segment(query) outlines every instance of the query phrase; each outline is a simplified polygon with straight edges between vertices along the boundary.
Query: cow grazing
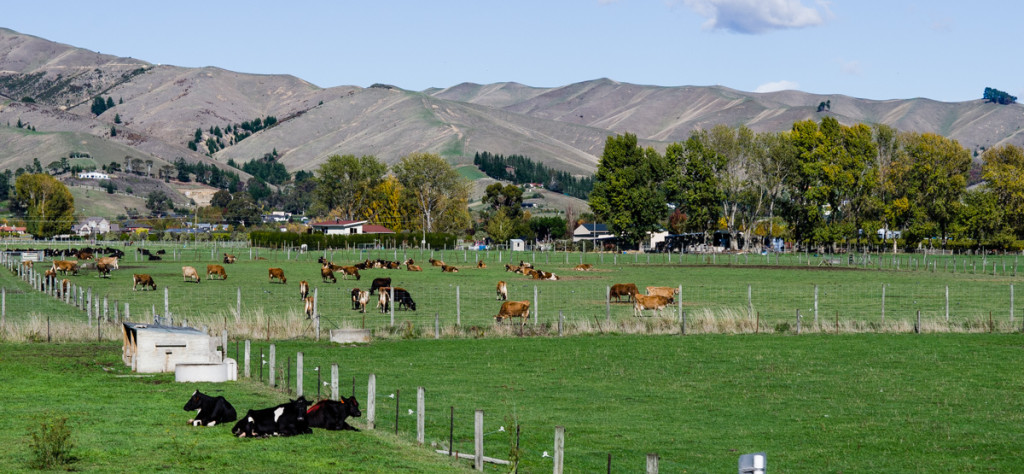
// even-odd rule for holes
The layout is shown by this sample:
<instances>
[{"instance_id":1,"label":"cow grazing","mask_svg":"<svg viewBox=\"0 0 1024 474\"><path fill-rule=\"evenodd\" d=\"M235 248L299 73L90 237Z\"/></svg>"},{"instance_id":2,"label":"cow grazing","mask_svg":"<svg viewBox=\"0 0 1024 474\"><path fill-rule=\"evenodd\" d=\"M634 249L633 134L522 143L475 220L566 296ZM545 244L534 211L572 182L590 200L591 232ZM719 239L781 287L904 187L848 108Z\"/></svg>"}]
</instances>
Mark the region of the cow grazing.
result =
<instances>
[{"instance_id":1,"label":"cow grazing","mask_svg":"<svg viewBox=\"0 0 1024 474\"><path fill-rule=\"evenodd\" d=\"M278 268L269 268L269 282L273 282L274 279L278 279L282 284L286 284L286 278L282 269Z\"/></svg>"},{"instance_id":2,"label":"cow grazing","mask_svg":"<svg viewBox=\"0 0 1024 474\"><path fill-rule=\"evenodd\" d=\"M74 275L77 275L79 270L79 266L77 261L58 260L54 260L52 264L51 269L62 274L66 276L69 271ZM31 265L31 262L28 263Z\"/></svg>"},{"instance_id":3,"label":"cow grazing","mask_svg":"<svg viewBox=\"0 0 1024 474\"><path fill-rule=\"evenodd\" d=\"M437 266L439 267L445 265L445 264L442 260L438 260L431 258L430 260L429 258L429 263L433 266Z\"/></svg>"},{"instance_id":4,"label":"cow grazing","mask_svg":"<svg viewBox=\"0 0 1024 474\"><path fill-rule=\"evenodd\" d=\"M143 288L143 290L148 286L155 291L156 287L155 283L151 276L147 274L133 274L133 291L135 291L140 284Z\"/></svg>"},{"instance_id":5,"label":"cow grazing","mask_svg":"<svg viewBox=\"0 0 1024 474\"><path fill-rule=\"evenodd\" d=\"M110 273L112 269L110 265L100 262L96 262L96 268L99 274L99 277L103 278L105 277L109 278Z\"/></svg>"},{"instance_id":6,"label":"cow grazing","mask_svg":"<svg viewBox=\"0 0 1024 474\"><path fill-rule=\"evenodd\" d=\"M306 416L309 402L301 396L297 399L274 407L249 411L232 427L232 433L239 437L291 436L311 433Z\"/></svg>"},{"instance_id":7,"label":"cow grazing","mask_svg":"<svg viewBox=\"0 0 1024 474\"><path fill-rule=\"evenodd\" d=\"M300 298L304 300L309 294L309 285L307 281L303 280L301 281L300 282Z\"/></svg>"},{"instance_id":8,"label":"cow grazing","mask_svg":"<svg viewBox=\"0 0 1024 474\"><path fill-rule=\"evenodd\" d=\"M192 281L198 284L202 281L197 271L194 267L190 266L183 266L182 269L183 276L183 280L186 282Z\"/></svg>"},{"instance_id":9,"label":"cow grazing","mask_svg":"<svg viewBox=\"0 0 1024 474\"><path fill-rule=\"evenodd\" d=\"M357 307L362 313L366 313L366 307L368 303L370 294L366 291L362 291L360 290L357 296L357 302L356 300Z\"/></svg>"},{"instance_id":10,"label":"cow grazing","mask_svg":"<svg viewBox=\"0 0 1024 474\"><path fill-rule=\"evenodd\" d=\"M226 273L224 268L222 265L212 264L208 264L207 267L207 278L212 279L216 275L222 280L226 279Z\"/></svg>"},{"instance_id":11,"label":"cow grazing","mask_svg":"<svg viewBox=\"0 0 1024 474\"><path fill-rule=\"evenodd\" d=\"M456 273L459 271L457 267L453 266L445 265L441 265L442 272L452 273Z\"/></svg>"},{"instance_id":12,"label":"cow grazing","mask_svg":"<svg viewBox=\"0 0 1024 474\"><path fill-rule=\"evenodd\" d=\"M521 319L521 324L525 324L529 317L529 313L530 301L504 301L498 313L494 318L496 322L501 323L506 319L519 318Z\"/></svg>"},{"instance_id":13,"label":"cow grazing","mask_svg":"<svg viewBox=\"0 0 1024 474\"><path fill-rule=\"evenodd\" d=\"M339 267L342 274L342 279L344 280L346 276L351 275L355 276L355 279L358 280L361 278L357 268L353 266L343 266Z\"/></svg>"},{"instance_id":14,"label":"cow grazing","mask_svg":"<svg viewBox=\"0 0 1024 474\"><path fill-rule=\"evenodd\" d=\"M647 309L652 310L652 314L659 314L664 307L668 305L668 298L661 296L650 296L638 294L633 295L634 301L634 316L638 317L643 315L642 310Z\"/></svg>"},{"instance_id":15,"label":"cow grazing","mask_svg":"<svg viewBox=\"0 0 1024 474\"><path fill-rule=\"evenodd\" d=\"M387 312L389 308L390 300L389 292L382 289L378 294L378 299L377 308L383 313Z\"/></svg>"},{"instance_id":16,"label":"cow grazing","mask_svg":"<svg viewBox=\"0 0 1024 474\"><path fill-rule=\"evenodd\" d=\"M383 287L379 289L380 296L378 300L378 307L382 307L382 312L386 312L390 303L390 297L392 292L393 292L395 303L397 305L395 309L406 309L416 311L416 305L410 294L406 289L398 287Z\"/></svg>"},{"instance_id":17,"label":"cow grazing","mask_svg":"<svg viewBox=\"0 0 1024 474\"><path fill-rule=\"evenodd\" d=\"M310 319L314 313L314 297L305 297L304 300L304 311L307 317L306 319Z\"/></svg>"},{"instance_id":18,"label":"cow grazing","mask_svg":"<svg viewBox=\"0 0 1024 474\"><path fill-rule=\"evenodd\" d=\"M496 289L497 295L496 299L503 301L507 300L508 296L507 286L504 281L498 281Z\"/></svg>"},{"instance_id":19,"label":"cow grazing","mask_svg":"<svg viewBox=\"0 0 1024 474\"><path fill-rule=\"evenodd\" d=\"M420 266L412 264L413 263L407 263L406 266L408 271L422 271L422 269Z\"/></svg>"},{"instance_id":20,"label":"cow grazing","mask_svg":"<svg viewBox=\"0 0 1024 474\"><path fill-rule=\"evenodd\" d=\"M369 294L374 294L377 289L384 287L391 287L391 277L383 277L381 278L375 278L373 281L369 290Z\"/></svg>"},{"instance_id":21,"label":"cow grazing","mask_svg":"<svg viewBox=\"0 0 1024 474\"><path fill-rule=\"evenodd\" d=\"M486 265L483 260L478 260L477 267L475 268L482 269L486 269Z\"/></svg>"},{"instance_id":22,"label":"cow grazing","mask_svg":"<svg viewBox=\"0 0 1024 474\"><path fill-rule=\"evenodd\" d=\"M237 258L235 255L224 253L223 263L228 264L234 264Z\"/></svg>"},{"instance_id":23,"label":"cow grazing","mask_svg":"<svg viewBox=\"0 0 1024 474\"><path fill-rule=\"evenodd\" d=\"M659 287L650 286L646 287L647 296L662 296L666 297L668 303L675 303L674 297L678 294L678 288L664 287Z\"/></svg>"},{"instance_id":24,"label":"cow grazing","mask_svg":"<svg viewBox=\"0 0 1024 474\"><path fill-rule=\"evenodd\" d=\"M632 283L626 284L615 284L610 287L609 298L615 298L616 302L621 301L619 297L625 296L628 302L632 301L633 297L639 293L636 285Z\"/></svg>"},{"instance_id":25,"label":"cow grazing","mask_svg":"<svg viewBox=\"0 0 1024 474\"><path fill-rule=\"evenodd\" d=\"M329 279L331 283L336 283L337 280L332 269L330 265L324 264L326 265L322 265L321 270L322 281L326 283Z\"/></svg>"},{"instance_id":26,"label":"cow grazing","mask_svg":"<svg viewBox=\"0 0 1024 474\"><path fill-rule=\"evenodd\" d=\"M589 264L580 264L576 266L575 265L574 270L579 271L592 271L593 269L593 265Z\"/></svg>"},{"instance_id":27,"label":"cow grazing","mask_svg":"<svg viewBox=\"0 0 1024 474\"><path fill-rule=\"evenodd\" d=\"M113 257L101 257L96 260L97 265L102 264L106 264L110 270L118 270L119 266L118 262L120 258L115 256Z\"/></svg>"},{"instance_id":28,"label":"cow grazing","mask_svg":"<svg viewBox=\"0 0 1024 474\"><path fill-rule=\"evenodd\" d=\"M328 430L343 430L360 431L345 421L348 417L356 418L361 417L361 413L358 402L354 396L347 398L342 397L340 401L328 400L323 400L311 406L307 410L307 418L309 426L313 428L320 428Z\"/></svg>"},{"instance_id":29,"label":"cow grazing","mask_svg":"<svg viewBox=\"0 0 1024 474\"><path fill-rule=\"evenodd\" d=\"M219 423L222 424L237 420L236 410L223 396L211 397L196 390L184 406L185 411L197 410L195 418L188 421L193 426L205 426L212 427Z\"/></svg>"},{"instance_id":30,"label":"cow grazing","mask_svg":"<svg viewBox=\"0 0 1024 474\"><path fill-rule=\"evenodd\" d=\"M352 309L359 309L359 301L361 289L357 288L352 288L350 292L352 304Z\"/></svg>"}]
</instances>

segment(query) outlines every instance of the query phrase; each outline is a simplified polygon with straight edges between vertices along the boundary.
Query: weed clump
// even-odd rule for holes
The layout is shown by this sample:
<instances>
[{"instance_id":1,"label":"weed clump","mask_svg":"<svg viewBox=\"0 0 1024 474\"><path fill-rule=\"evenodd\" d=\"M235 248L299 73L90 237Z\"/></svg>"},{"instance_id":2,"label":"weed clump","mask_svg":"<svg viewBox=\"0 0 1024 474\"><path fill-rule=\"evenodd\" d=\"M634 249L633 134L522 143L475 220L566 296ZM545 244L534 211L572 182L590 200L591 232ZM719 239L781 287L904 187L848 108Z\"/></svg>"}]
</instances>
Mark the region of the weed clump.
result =
<instances>
[{"instance_id":1,"label":"weed clump","mask_svg":"<svg viewBox=\"0 0 1024 474\"><path fill-rule=\"evenodd\" d=\"M71 453L74 446L71 436L71 430L66 417L47 415L40 420L35 430L30 432L30 446L32 453L32 457L29 462L29 466L34 469L60 469L69 470L71 465L77 460Z\"/></svg>"}]
</instances>

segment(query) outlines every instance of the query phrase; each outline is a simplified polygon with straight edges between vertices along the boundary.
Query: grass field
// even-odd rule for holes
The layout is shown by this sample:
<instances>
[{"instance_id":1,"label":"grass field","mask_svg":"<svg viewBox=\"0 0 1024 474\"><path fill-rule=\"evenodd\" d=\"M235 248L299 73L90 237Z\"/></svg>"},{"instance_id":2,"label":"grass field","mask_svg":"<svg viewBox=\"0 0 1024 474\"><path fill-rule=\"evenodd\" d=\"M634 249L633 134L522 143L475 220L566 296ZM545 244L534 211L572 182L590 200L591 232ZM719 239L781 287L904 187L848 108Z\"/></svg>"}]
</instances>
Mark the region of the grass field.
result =
<instances>
[{"instance_id":1,"label":"grass field","mask_svg":"<svg viewBox=\"0 0 1024 474\"><path fill-rule=\"evenodd\" d=\"M505 252L390 250L325 252L338 264L351 264L367 258L414 259L425 268L423 272L377 269L361 271L361 280L339 278L337 283L322 283L316 258L325 253L252 250L225 250L239 255L239 263L225 266L229 277L224 281L182 282L181 266L192 265L204 274L207 263L219 263L225 249L178 247L167 247L162 262L138 260L131 252L109 279L88 271L67 278L75 285L91 289L96 300L108 299L108 317L128 303L135 320L151 320L153 311L163 314L165 288L169 297L169 309L174 320L228 329L233 336L266 337L251 332L270 321L277 337L312 336L298 293L298 282L305 278L316 291L324 331L339 327L390 328L392 315L371 311L364 314L351 310L350 291L354 286L366 290L375 277L390 277L393 285L409 290L417 304L417 311L395 311L395 326L412 325L417 334L433 333L435 314L441 327L490 328L501 303L495 300L494 286L499 279L508 282L511 300L530 300L538 320L528 328L543 334L555 330L560 314L568 332L630 331L637 325L657 328L655 332L678 331L679 310L686 311L688 332L796 332L796 312L800 310L803 331L835 332L837 319L840 332L912 331L919 310L925 331L1014 331L1024 322L1019 299L1015 298L1016 257L897 257L876 257L869 266L818 267L821 257L788 255L777 261L754 255L671 255L650 255L544 252ZM8 290L7 305L12 321L28 319L85 322L86 315L29 288L4 271L0 281ZM607 288L614 283L682 287L680 302L666 309L661 317L634 319L632 304L605 301ZM556 272L561 281L540 281L504 271L504 262L533 261L539 269ZM158 291L131 291L131 273L149 273L157 281ZM433 256L461 268L460 273L443 273L426 262ZM289 283L269 283L267 268L282 267ZM582 261L596 265L594 272L576 272L573 267ZM487 269L474 269L477 259L487 262ZM241 294L241 315L236 315L237 295ZM35 264L38 272L48 267L47 262Z\"/></svg>"},{"instance_id":2,"label":"grass field","mask_svg":"<svg viewBox=\"0 0 1024 474\"><path fill-rule=\"evenodd\" d=\"M614 472L642 472L646 453L659 453L661 472L731 472L740 454L765 450L771 472L1016 472L1017 435L1023 416L1020 334L819 334L799 336L755 335L646 336L612 335L561 338L431 339L383 341L351 348L309 341L276 341L278 360L294 362L295 352L304 352L304 394L316 394L316 366L340 365L342 393L348 395L353 377L366 415L366 375L376 374L378 428L373 432L316 433L305 437L258 440L232 439L227 427L201 429L189 427L181 407L194 389L226 396L239 410L274 405L289 395L251 380L222 384L175 384L172 376L133 377L120 361L119 343L5 344L0 355L0 373L6 392L0 411L9 424L0 434L0 471L20 471L29 452L26 433L40 414L69 416L77 447L75 469L85 471L210 470L220 472L264 471L283 466L295 471L444 472L454 469L445 458L413 445L416 386L426 390L426 442L447 446L450 407L455 407L455 450L472 452L473 410L485 410L486 455L507 459L513 423L521 425L521 472L550 472L554 427L566 427L566 472L603 472L610 453ZM392 436L397 408L399 437ZM252 350L267 349L259 341Z\"/></svg>"}]
</instances>

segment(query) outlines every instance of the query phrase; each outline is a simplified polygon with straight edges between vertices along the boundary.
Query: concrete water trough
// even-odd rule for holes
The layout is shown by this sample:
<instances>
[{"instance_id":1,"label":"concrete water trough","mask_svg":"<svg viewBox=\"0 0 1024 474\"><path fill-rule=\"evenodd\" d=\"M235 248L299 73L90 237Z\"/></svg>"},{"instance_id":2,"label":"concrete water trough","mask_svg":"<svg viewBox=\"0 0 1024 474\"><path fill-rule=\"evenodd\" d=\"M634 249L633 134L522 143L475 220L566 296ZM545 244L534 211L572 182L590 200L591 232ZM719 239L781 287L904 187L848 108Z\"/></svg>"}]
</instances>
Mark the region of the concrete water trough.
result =
<instances>
[{"instance_id":1,"label":"concrete water trough","mask_svg":"<svg viewBox=\"0 0 1024 474\"><path fill-rule=\"evenodd\" d=\"M196 328L125 322L122 325L123 335L123 362L136 372L143 373L173 372L178 364L224 364L224 354L217 349L220 344L220 338L212 337Z\"/></svg>"},{"instance_id":2,"label":"concrete water trough","mask_svg":"<svg viewBox=\"0 0 1024 474\"><path fill-rule=\"evenodd\" d=\"M330 341L332 342L344 344L355 343L371 343L371 332L367 329L332 329L330 332Z\"/></svg>"},{"instance_id":3,"label":"concrete water trough","mask_svg":"<svg viewBox=\"0 0 1024 474\"><path fill-rule=\"evenodd\" d=\"M233 359L227 357L223 363L215 364L179 363L175 367L175 382L220 382L233 381L237 380L237 362Z\"/></svg>"}]
</instances>

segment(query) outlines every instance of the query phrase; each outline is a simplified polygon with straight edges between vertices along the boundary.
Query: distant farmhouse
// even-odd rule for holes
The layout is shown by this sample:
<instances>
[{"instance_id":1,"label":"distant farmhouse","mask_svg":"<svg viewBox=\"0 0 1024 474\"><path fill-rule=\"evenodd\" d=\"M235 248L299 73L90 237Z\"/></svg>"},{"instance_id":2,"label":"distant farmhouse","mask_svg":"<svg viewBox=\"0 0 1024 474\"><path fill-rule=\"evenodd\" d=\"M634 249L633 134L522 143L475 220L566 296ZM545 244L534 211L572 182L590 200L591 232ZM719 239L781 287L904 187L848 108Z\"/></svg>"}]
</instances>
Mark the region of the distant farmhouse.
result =
<instances>
[{"instance_id":1,"label":"distant farmhouse","mask_svg":"<svg viewBox=\"0 0 1024 474\"><path fill-rule=\"evenodd\" d=\"M330 235L355 234L393 234L394 231L383 226L370 224L365 224L369 221L363 220L361 221L339 220L327 221L313 222L309 224L314 232Z\"/></svg>"},{"instance_id":2,"label":"distant farmhouse","mask_svg":"<svg viewBox=\"0 0 1024 474\"><path fill-rule=\"evenodd\" d=\"M107 219L100 217L89 217L72 226L72 233L82 236L88 236L99 235L114 232L120 232L120 226L115 223L110 223Z\"/></svg>"},{"instance_id":3,"label":"distant farmhouse","mask_svg":"<svg viewBox=\"0 0 1024 474\"><path fill-rule=\"evenodd\" d=\"M109 175L105 173L94 171L87 172L80 172L77 177L80 179L109 180Z\"/></svg>"}]
</instances>

